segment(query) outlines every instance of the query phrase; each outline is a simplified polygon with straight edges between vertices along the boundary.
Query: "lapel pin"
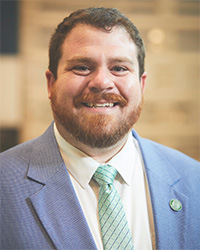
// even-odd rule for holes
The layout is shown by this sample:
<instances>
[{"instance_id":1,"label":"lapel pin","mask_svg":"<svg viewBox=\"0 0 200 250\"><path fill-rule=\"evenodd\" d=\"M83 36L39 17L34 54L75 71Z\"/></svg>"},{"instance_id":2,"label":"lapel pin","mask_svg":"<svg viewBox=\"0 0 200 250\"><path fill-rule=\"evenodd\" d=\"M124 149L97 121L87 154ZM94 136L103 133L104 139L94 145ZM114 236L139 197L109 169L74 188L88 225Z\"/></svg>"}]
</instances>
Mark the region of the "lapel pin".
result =
<instances>
[{"instance_id":1,"label":"lapel pin","mask_svg":"<svg viewBox=\"0 0 200 250\"><path fill-rule=\"evenodd\" d=\"M172 210L176 211L177 212L181 210L182 209L182 205L180 201L176 199L172 199L169 204Z\"/></svg>"}]
</instances>

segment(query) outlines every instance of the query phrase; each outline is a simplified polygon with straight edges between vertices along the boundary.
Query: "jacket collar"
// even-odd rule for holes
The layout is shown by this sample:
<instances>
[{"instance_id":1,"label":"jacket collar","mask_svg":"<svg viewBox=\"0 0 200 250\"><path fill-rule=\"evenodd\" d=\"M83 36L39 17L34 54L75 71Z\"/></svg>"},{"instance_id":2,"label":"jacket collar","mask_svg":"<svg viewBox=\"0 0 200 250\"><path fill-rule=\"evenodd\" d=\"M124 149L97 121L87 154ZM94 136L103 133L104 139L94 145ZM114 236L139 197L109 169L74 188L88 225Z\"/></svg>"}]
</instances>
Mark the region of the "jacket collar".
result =
<instances>
[{"instance_id":1,"label":"jacket collar","mask_svg":"<svg viewBox=\"0 0 200 250\"><path fill-rule=\"evenodd\" d=\"M35 143L33 144L33 148L30 160L30 162L27 176L32 179L43 184L46 184L48 180L52 178L55 174L55 173L64 168L64 163L61 156L53 131L53 123L52 123L45 133L41 136L39 138L35 139Z\"/></svg>"},{"instance_id":2,"label":"jacket collar","mask_svg":"<svg viewBox=\"0 0 200 250\"><path fill-rule=\"evenodd\" d=\"M29 197L34 209L42 224L57 249L97 249L88 226L74 190L68 173L65 165L60 154L58 146L53 133L53 124L51 124L47 131L35 141L32 152L28 172L27 174L29 178L44 185L38 192Z\"/></svg>"},{"instance_id":3,"label":"jacket collar","mask_svg":"<svg viewBox=\"0 0 200 250\"><path fill-rule=\"evenodd\" d=\"M188 216L188 205L189 199L182 193L180 188L182 181L179 175L173 167L179 163L174 159L170 158L166 152L171 152L171 149L148 140L141 138L133 129L133 136L137 139L142 155L146 171L147 178L148 182L152 205L153 212L156 242L157 249L185 249L186 239L186 232ZM182 204L183 209L177 212L172 210L169 204L172 199L178 199ZM171 239L175 239L174 241Z\"/></svg>"}]
</instances>

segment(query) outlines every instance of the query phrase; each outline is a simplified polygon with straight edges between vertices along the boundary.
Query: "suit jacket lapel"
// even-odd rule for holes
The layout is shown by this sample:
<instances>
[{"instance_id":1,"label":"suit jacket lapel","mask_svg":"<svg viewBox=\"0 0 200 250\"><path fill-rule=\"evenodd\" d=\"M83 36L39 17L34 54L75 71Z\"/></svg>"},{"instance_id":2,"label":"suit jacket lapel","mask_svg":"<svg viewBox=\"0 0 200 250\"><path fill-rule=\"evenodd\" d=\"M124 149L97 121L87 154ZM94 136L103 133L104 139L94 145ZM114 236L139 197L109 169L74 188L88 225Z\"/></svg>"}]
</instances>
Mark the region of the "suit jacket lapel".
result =
<instances>
[{"instance_id":1,"label":"suit jacket lapel","mask_svg":"<svg viewBox=\"0 0 200 250\"><path fill-rule=\"evenodd\" d=\"M134 131L134 136L138 140L142 154L144 162L149 186L152 205L154 219L154 223L156 238L156 243L157 249L185 249L186 241L186 232L188 216L188 205L189 199L182 193L177 189L181 181L179 176L172 166L170 159L166 158L164 154L161 154L159 150L157 149L156 144L154 145L147 140L140 138ZM169 203L173 199L178 199L182 204L183 209L177 212L171 209Z\"/></svg>"},{"instance_id":2,"label":"suit jacket lapel","mask_svg":"<svg viewBox=\"0 0 200 250\"><path fill-rule=\"evenodd\" d=\"M28 172L28 177L35 181L44 184L43 188L29 198L43 226L57 249L63 250L64 249L97 249L88 226L77 198L68 173L59 151L53 132L53 127L52 124L45 134L36 141L33 151Z\"/></svg>"}]
</instances>

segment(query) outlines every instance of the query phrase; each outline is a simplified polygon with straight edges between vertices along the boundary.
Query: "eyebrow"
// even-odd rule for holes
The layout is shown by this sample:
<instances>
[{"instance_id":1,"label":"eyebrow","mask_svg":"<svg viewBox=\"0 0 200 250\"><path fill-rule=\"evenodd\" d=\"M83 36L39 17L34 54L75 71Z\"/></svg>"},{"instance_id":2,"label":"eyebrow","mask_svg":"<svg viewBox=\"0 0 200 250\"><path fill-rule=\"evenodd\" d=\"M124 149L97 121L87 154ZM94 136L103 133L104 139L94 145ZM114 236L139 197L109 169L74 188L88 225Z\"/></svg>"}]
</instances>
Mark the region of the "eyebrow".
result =
<instances>
[{"instance_id":1,"label":"eyebrow","mask_svg":"<svg viewBox=\"0 0 200 250\"><path fill-rule=\"evenodd\" d=\"M91 63L89 64L93 63L91 64L95 63L94 59L93 59L89 57L75 56L77 57L74 57L66 61L67 65L73 65L79 63Z\"/></svg>"},{"instance_id":2,"label":"eyebrow","mask_svg":"<svg viewBox=\"0 0 200 250\"><path fill-rule=\"evenodd\" d=\"M134 61L127 57L115 57L117 58L113 58L109 59L109 62L112 63L128 63L134 65L135 64Z\"/></svg>"},{"instance_id":3,"label":"eyebrow","mask_svg":"<svg viewBox=\"0 0 200 250\"><path fill-rule=\"evenodd\" d=\"M79 63L86 63L96 65L97 63L93 58L89 57L76 56L66 61L67 65L73 65ZM108 60L109 63L128 63L132 65L136 64L134 62L134 61L127 57L113 57Z\"/></svg>"}]
</instances>

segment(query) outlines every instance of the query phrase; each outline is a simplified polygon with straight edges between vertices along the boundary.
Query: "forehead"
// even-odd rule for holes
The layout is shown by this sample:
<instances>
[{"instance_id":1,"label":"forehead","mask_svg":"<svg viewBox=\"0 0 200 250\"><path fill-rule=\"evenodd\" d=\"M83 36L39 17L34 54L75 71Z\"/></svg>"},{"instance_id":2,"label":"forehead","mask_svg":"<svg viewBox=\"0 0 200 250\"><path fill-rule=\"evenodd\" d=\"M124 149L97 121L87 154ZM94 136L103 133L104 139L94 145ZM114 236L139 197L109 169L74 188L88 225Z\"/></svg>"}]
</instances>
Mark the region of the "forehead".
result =
<instances>
[{"instance_id":1,"label":"forehead","mask_svg":"<svg viewBox=\"0 0 200 250\"><path fill-rule=\"evenodd\" d=\"M62 53L68 52L72 53L80 49L83 51L89 49L97 49L98 47L102 49L109 49L113 51L118 49L119 50L129 50L133 51L137 54L137 49L135 44L133 40L131 38L128 32L123 27L115 26L109 31L107 31L101 28L97 28L90 25L82 24L78 24L68 33L63 43L62 48Z\"/></svg>"}]
</instances>

